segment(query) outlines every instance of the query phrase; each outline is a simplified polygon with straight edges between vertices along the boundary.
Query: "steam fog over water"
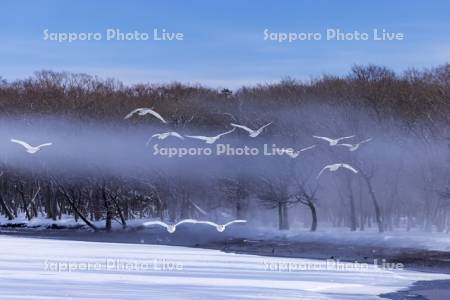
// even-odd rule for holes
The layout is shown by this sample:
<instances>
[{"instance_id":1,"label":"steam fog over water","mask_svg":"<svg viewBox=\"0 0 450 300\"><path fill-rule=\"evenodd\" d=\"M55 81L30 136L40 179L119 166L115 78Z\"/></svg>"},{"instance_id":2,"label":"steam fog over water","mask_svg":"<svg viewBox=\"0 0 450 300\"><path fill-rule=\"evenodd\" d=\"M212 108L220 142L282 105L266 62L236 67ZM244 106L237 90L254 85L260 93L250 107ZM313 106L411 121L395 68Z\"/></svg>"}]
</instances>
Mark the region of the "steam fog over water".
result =
<instances>
[{"instance_id":1,"label":"steam fog over water","mask_svg":"<svg viewBox=\"0 0 450 300\"><path fill-rule=\"evenodd\" d=\"M205 174L226 173L236 171L239 166L248 171L258 172L268 168L274 173L281 172L288 165L296 164L303 168L320 169L322 165L336 161L349 161L359 159L376 167L384 174L393 173L395 168L402 167L404 175L410 174L422 164L440 164L446 160L447 146L445 139L420 140L413 135L406 136L398 131L383 131L372 128L352 130L348 128L331 128L327 131L318 119L309 120L319 124L317 132L310 124L309 128L298 123L305 124L305 120L300 118L300 123L293 119L292 123L298 131L295 135L290 132L273 133L283 129L283 125L276 122L263 133L255 139L249 138L245 132L237 130L222 138L212 145L196 140L187 138L183 140L170 137L164 140L153 139L147 146L146 143L153 134L172 130L162 126L128 124L121 120L117 123L82 122L75 120L44 116L39 117L29 116L22 118L3 118L0 122L0 141L2 162L12 168L32 168L34 164L43 165L49 170L60 172L83 172L96 170L113 175L131 175L141 172L151 172L158 168L176 172L200 172ZM358 151L350 152L346 147L328 147L327 142L312 138L312 135L335 137L354 134L357 136L344 142L353 143L372 137L372 141L363 145ZM52 146L44 149L34 156L27 154L21 146L10 142L11 138L21 139L33 145L52 142ZM182 134L215 135L230 129L231 127L212 131L204 128L186 128L176 131ZM276 150L289 148L298 149L316 144L317 147L301 154L295 160Z\"/></svg>"}]
</instances>

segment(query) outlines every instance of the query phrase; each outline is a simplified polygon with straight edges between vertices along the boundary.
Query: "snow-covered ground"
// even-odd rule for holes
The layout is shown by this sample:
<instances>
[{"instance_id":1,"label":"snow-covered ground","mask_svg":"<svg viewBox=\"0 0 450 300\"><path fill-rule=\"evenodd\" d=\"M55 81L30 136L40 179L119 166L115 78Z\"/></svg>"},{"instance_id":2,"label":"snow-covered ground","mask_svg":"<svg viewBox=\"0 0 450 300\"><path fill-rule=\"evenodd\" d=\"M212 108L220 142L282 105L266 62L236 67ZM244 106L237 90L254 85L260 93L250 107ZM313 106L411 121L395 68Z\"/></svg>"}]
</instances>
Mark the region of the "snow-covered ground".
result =
<instances>
[{"instance_id":1,"label":"snow-covered ground","mask_svg":"<svg viewBox=\"0 0 450 300\"><path fill-rule=\"evenodd\" d=\"M225 253L214 250L140 244L103 243L29 238L9 236L0 236L0 299L206 299L210 300L219 299L379 299L376 295L401 289L418 280L450 279L449 275L424 273L397 269L386 269L364 265L331 265L319 260L266 257ZM288 265L291 269L286 271Z\"/></svg>"},{"instance_id":2,"label":"snow-covered ground","mask_svg":"<svg viewBox=\"0 0 450 300\"><path fill-rule=\"evenodd\" d=\"M75 227L84 225L81 220L75 221L73 216L66 215L62 215L61 219L54 220L47 218L43 216L33 218L30 220L27 219L25 213L20 213L17 218L12 220L8 220L4 215L0 216L0 225L17 224L23 224L28 227L35 228L40 228L44 229L44 228L52 225L56 225L68 227Z\"/></svg>"}]
</instances>

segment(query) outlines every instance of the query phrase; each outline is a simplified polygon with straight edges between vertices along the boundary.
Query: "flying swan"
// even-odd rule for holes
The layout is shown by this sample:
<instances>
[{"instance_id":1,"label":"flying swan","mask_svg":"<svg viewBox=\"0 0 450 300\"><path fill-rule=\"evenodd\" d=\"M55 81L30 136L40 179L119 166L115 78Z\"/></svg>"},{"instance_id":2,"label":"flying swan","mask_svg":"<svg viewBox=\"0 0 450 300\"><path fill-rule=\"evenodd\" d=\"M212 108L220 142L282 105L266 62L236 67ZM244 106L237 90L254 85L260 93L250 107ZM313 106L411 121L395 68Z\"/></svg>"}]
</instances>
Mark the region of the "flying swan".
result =
<instances>
[{"instance_id":1,"label":"flying swan","mask_svg":"<svg viewBox=\"0 0 450 300\"><path fill-rule=\"evenodd\" d=\"M348 164L344 163L336 163L334 164L326 165L319 173L317 177L317 179L319 178L324 171L328 169L331 172L337 171L338 169L342 167L347 169L357 174L358 172L358 171Z\"/></svg>"},{"instance_id":2,"label":"flying swan","mask_svg":"<svg viewBox=\"0 0 450 300\"><path fill-rule=\"evenodd\" d=\"M176 231L176 227L180 225L185 223L189 223L193 224L197 223L197 221L192 219L186 219L179 222L175 224L168 224L164 222L160 221L151 221L145 222L141 225L146 226L152 226L156 225L164 227L169 233L173 233Z\"/></svg>"},{"instance_id":3,"label":"flying swan","mask_svg":"<svg viewBox=\"0 0 450 300\"><path fill-rule=\"evenodd\" d=\"M182 140L186 139L178 133L174 131L172 131L168 132L155 134L153 134L147 142L146 145L148 145L154 137L158 139L163 140L169 137L170 136L172 136Z\"/></svg>"},{"instance_id":4,"label":"flying swan","mask_svg":"<svg viewBox=\"0 0 450 300\"><path fill-rule=\"evenodd\" d=\"M248 221L246 220L234 220L229 222L228 222L224 224L219 224L209 221L197 221L198 224L206 224L215 227L218 232L224 232L227 226L228 226L235 223L245 223Z\"/></svg>"},{"instance_id":5,"label":"flying swan","mask_svg":"<svg viewBox=\"0 0 450 300\"><path fill-rule=\"evenodd\" d=\"M214 144L217 140L223 136L232 132L236 129L234 127L233 129L223 133L217 135L212 137L200 136L198 136L184 135L189 138L197 139L205 141L205 143L210 144Z\"/></svg>"},{"instance_id":6,"label":"flying swan","mask_svg":"<svg viewBox=\"0 0 450 300\"><path fill-rule=\"evenodd\" d=\"M11 142L16 143L25 147L27 153L34 154L37 152L41 150L41 148L52 145L52 143L45 143L38 146L32 146L29 144L23 141L15 139L10 139Z\"/></svg>"},{"instance_id":7,"label":"flying swan","mask_svg":"<svg viewBox=\"0 0 450 300\"><path fill-rule=\"evenodd\" d=\"M326 137L320 136L312 136L315 138L324 140L328 142L330 146L335 146L342 140L352 138L356 135L354 135L350 136L342 137L334 139Z\"/></svg>"},{"instance_id":8,"label":"flying swan","mask_svg":"<svg viewBox=\"0 0 450 300\"><path fill-rule=\"evenodd\" d=\"M128 119L134 115L134 114L138 114L139 116L143 116L147 114L151 114L162 122L164 123L168 123L166 121L160 114L153 110L153 108L138 108L132 111L124 117L124 119Z\"/></svg>"},{"instance_id":9,"label":"flying swan","mask_svg":"<svg viewBox=\"0 0 450 300\"><path fill-rule=\"evenodd\" d=\"M351 151L356 151L359 147L361 144L366 143L372 140L372 138L368 138L370 139L367 139L355 144L339 144L336 146L343 146L348 147L348 150Z\"/></svg>"},{"instance_id":10,"label":"flying swan","mask_svg":"<svg viewBox=\"0 0 450 300\"><path fill-rule=\"evenodd\" d=\"M250 137L254 138L261 134L265 127L266 127L272 124L272 122L270 122L260 127L259 129L255 130L252 129L243 125L235 124L236 123L231 123L231 126L242 129L248 132Z\"/></svg>"}]
</instances>

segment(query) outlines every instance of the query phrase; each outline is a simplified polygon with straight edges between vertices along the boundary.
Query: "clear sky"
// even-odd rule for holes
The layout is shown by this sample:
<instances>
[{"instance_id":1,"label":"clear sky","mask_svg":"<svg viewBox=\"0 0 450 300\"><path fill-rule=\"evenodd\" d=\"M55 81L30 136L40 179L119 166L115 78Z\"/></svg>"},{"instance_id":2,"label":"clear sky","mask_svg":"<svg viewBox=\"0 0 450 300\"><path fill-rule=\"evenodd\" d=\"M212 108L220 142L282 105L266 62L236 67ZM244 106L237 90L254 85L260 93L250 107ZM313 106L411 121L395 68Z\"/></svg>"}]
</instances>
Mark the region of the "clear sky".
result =
<instances>
[{"instance_id":1,"label":"clear sky","mask_svg":"<svg viewBox=\"0 0 450 300\"><path fill-rule=\"evenodd\" d=\"M0 0L0 38L0 76L11 79L27 77L37 70L48 69L59 71L63 70L117 78L127 83L144 82L164 82L177 81L202 84L210 86L235 88L241 85L275 81L288 77L308 79L324 73L335 74L344 74L355 64L373 63L387 66L399 71L411 67L430 67L450 61L450 1L292 1L258 1L254 0L202 1L104 1ZM264 40L264 29L270 32L320 32L323 40L283 42ZM44 29L50 32L69 33L102 32L102 40L63 42L44 40ZM151 39L146 41L107 41L105 31L109 28L117 28L123 32L137 31L151 33ZM326 40L326 30L339 28L343 32L367 32L371 35L368 41L346 41ZM405 34L404 40L390 41L374 41L372 35L374 28ZM174 32L181 32L184 36L182 41L153 41L154 28Z\"/></svg>"}]
</instances>

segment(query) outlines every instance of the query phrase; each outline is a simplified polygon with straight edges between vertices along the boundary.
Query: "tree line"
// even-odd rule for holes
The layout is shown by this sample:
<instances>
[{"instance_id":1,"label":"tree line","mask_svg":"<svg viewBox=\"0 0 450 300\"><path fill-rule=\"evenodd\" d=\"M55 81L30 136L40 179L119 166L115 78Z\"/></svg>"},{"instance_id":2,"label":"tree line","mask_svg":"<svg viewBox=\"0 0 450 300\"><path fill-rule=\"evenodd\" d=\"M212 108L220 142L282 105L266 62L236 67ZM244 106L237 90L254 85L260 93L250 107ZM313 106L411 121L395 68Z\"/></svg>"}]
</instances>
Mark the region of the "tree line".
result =
<instances>
[{"instance_id":1,"label":"tree line","mask_svg":"<svg viewBox=\"0 0 450 300\"><path fill-rule=\"evenodd\" d=\"M126 228L130 220L141 218L157 218L173 221L183 218L260 218L269 214L272 224L282 230L303 222L314 232L321 222L336 226L345 226L354 231L374 226L381 232L399 227L446 231L450 229L450 186L448 145L450 117L450 64L420 71L412 69L399 74L380 66L356 66L345 76L325 75L307 82L285 79L277 83L243 87L235 91L174 83L163 85L144 84L126 85L114 79L103 79L88 75L63 72L42 71L29 78L12 81L0 80L0 108L2 118L26 118L30 116L53 116L86 122L101 122L110 126L125 127L144 126L150 122L146 117L123 122L124 114L137 107L153 107L166 118L172 130L198 129L216 131L227 127L231 121L254 126L273 121L263 142L298 146L315 133L334 135L350 131L362 137L372 137L380 143L357 154L322 147L303 161L280 157L269 163L261 163L255 170L249 171L251 162L244 160L234 162L232 172L209 174L205 172L192 176L190 169L182 172L164 172L164 168L143 168L134 174L104 172L88 168L81 174L54 170L37 164L31 169L23 169L2 160L0 183L0 212L11 221L23 213L30 220L41 215L54 220L70 214L94 230L111 230L114 221ZM357 177L346 174L336 177L329 176L321 181L315 180L316 171L327 161L344 161L352 163L360 172ZM105 223L99 228L98 221Z\"/></svg>"}]
</instances>

